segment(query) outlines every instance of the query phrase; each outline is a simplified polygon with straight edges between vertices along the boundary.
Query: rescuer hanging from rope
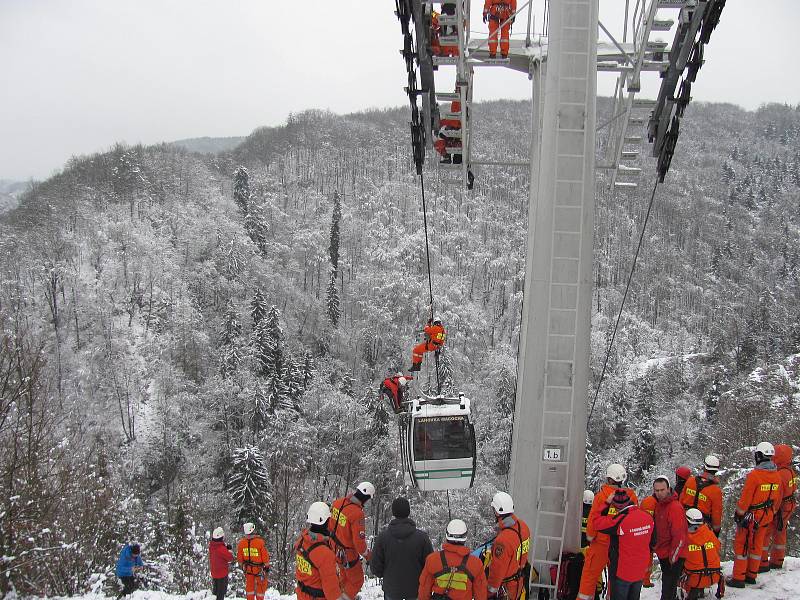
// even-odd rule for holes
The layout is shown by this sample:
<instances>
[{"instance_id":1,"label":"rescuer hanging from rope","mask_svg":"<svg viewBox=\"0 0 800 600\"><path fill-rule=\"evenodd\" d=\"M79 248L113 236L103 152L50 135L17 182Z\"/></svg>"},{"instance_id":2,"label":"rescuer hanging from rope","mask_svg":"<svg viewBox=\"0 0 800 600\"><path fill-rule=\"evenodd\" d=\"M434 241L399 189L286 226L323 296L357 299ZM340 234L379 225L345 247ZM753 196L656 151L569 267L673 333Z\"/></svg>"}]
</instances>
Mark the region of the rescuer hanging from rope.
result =
<instances>
[{"instance_id":1,"label":"rescuer hanging from rope","mask_svg":"<svg viewBox=\"0 0 800 600\"><path fill-rule=\"evenodd\" d=\"M446 339L446 335L445 330L440 319L436 318L430 318L424 328L425 341L415 346L412 351L412 364L409 371L420 371L423 357L426 352L438 352L444 344Z\"/></svg>"}]
</instances>

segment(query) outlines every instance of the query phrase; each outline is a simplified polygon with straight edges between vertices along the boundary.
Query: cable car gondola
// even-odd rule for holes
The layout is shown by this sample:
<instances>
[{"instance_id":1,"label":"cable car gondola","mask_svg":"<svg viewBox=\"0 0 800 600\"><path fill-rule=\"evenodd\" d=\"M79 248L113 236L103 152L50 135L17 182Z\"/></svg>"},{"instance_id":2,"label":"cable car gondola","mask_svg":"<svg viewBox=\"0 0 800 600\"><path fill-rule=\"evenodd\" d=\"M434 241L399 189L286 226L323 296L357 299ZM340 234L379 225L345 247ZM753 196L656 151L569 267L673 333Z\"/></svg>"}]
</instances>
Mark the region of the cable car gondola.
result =
<instances>
[{"instance_id":1,"label":"cable car gondola","mask_svg":"<svg viewBox=\"0 0 800 600\"><path fill-rule=\"evenodd\" d=\"M470 400L459 393L459 397L422 397L411 400L405 424L404 458L410 483L422 491L431 491L470 488L473 484L476 467L476 441L470 409Z\"/></svg>"}]
</instances>

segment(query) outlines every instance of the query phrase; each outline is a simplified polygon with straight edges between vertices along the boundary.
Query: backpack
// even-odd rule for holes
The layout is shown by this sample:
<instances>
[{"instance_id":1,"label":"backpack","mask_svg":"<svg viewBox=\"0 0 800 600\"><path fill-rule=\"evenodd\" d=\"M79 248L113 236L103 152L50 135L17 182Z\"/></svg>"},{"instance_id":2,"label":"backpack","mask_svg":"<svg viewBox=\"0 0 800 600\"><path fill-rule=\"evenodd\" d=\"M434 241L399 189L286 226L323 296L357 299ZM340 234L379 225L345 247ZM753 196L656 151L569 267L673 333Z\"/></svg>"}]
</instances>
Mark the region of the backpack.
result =
<instances>
[{"instance_id":1,"label":"backpack","mask_svg":"<svg viewBox=\"0 0 800 600\"><path fill-rule=\"evenodd\" d=\"M560 573L557 565L550 565L550 574L551 582L557 586L556 591L556 600L575 600L579 592L580 582L584 561L584 555L581 553L576 553L564 552L561 557ZM559 581L555 581L557 576Z\"/></svg>"}]
</instances>

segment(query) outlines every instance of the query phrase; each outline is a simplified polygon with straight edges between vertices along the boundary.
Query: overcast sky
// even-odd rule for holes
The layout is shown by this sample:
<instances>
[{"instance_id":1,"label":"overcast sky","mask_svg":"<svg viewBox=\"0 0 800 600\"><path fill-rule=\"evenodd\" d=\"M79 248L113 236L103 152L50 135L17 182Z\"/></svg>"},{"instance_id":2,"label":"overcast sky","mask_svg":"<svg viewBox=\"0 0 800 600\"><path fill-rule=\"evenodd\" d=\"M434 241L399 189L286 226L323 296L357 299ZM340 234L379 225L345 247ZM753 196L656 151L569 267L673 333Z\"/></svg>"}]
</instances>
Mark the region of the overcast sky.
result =
<instances>
[{"instance_id":1,"label":"overcast sky","mask_svg":"<svg viewBox=\"0 0 800 600\"><path fill-rule=\"evenodd\" d=\"M247 135L257 126L282 124L289 113L317 107L339 113L405 104L403 62L398 52L402 42L393 0L309 0L283 3L277 0L0 0L0 179L44 178L60 168L70 156L105 150L117 141L151 143L191 137ZM794 42L800 20L800 0L729 0L705 54L706 63L692 89L694 100L727 101L752 109L767 101L800 103L800 79ZM475 82L475 99L530 97L530 85L524 74L495 68L479 70ZM623 0L601 0L601 20L614 33L621 34ZM613 77L601 74L599 91L608 95L613 89ZM473 0L473 31L481 30L479 0ZM517 19L517 29L524 33L524 19ZM538 8L545 0L533 0Z\"/></svg>"}]
</instances>

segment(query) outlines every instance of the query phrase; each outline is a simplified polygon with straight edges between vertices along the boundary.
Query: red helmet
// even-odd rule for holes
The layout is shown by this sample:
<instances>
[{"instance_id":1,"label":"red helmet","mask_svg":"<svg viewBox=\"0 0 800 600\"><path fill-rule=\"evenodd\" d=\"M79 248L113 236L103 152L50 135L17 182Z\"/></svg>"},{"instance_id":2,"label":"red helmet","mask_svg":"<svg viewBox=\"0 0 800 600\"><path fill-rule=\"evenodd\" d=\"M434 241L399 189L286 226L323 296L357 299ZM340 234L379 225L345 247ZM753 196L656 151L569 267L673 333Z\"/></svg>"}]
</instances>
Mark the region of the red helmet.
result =
<instances>
[{"instance_id":1,"label":"red helmet","mask_svg":"<svg viewBox=\"0 0 800 600\"><path fill-rule=\"evenodd\" d=\"M676 477L684 480L688 479L691 475L691 469L687 466L680 466L675 469L675 473Z\"/></svg>"}]
</instances>

